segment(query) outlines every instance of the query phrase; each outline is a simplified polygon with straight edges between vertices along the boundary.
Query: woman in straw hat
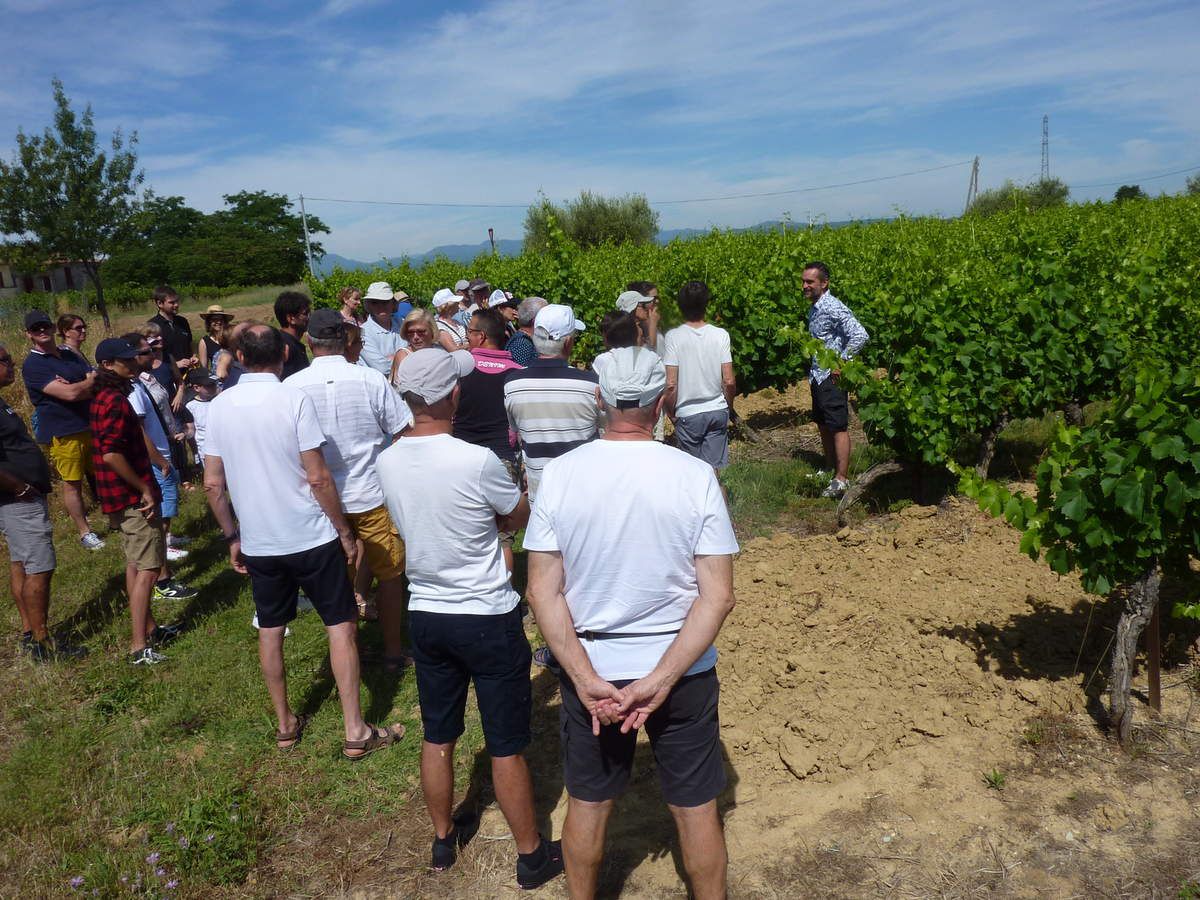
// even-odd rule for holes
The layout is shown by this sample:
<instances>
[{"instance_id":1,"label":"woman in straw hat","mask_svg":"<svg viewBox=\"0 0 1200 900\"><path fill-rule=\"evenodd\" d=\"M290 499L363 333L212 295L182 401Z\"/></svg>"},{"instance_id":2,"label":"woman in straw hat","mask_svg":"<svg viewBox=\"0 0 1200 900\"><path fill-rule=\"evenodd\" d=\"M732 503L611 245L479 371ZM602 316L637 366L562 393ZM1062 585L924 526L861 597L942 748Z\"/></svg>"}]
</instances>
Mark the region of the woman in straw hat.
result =
<instances>
[{"instance_id":1,"label":"woman in straw hat","mask_svg":"<svg viewBox=\"0 0 1200 900\"><path fill-rule=\"evenodd\" d=\"M216 358L225 345L223 336L233 318L232 314L227 312L219 304L212 304L200 316L204 323L207 334L201 340L198 355L201 367L215 375Z\"/></svg>"}]
</instances>

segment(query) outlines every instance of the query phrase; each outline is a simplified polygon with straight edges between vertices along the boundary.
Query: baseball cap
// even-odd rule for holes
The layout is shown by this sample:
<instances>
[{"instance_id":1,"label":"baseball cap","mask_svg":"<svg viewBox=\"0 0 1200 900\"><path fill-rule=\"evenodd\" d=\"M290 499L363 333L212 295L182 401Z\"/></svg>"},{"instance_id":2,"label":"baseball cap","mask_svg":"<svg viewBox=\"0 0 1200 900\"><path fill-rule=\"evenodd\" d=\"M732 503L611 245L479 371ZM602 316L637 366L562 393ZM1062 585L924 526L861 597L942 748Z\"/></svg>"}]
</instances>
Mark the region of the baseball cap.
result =
<instances>
[{"instance_id":1,"label":"baseball cap","mask_svg":"<svg viewBox=\"0 0 1200 900\"><path fill-rule=\"evenodd\" d=\"M386 282L375 282L370 284L364 297L364 301L385 301L392 300L395 296L390 285Z\"/></svg>"},{"instance_id":2,"label":"baseball cap","mask_svg":"<svg viewBox=\"0 0 1200 900\"><path fill-rule=\"evenodd\" d=\"M468 292L473 293L480 291L490 292L490 286L488 282L481 278L471 279L467 287Z\"/></svg>"},{"instance_id":3,"label":"baseball cap","mask_svg":"<svg viewBox=\"0 0 1200 900\"><path fill-rule=\"evenodd\" d=\"M119 359L135 359L138 355L137 350L128 342L120 338L108 338L98 343L94 354L97 362L109 362Z\"/></svg>"},{"instance_id":4,"label":"baseball cap","mask_svg":"<svg viewBox=\"0 0 1200 900\"><path fill-rule=\"evenodd\" d=\"M393 295L393 298L398 301L401 301L410 299L409 295L405 292L401 290L396 290Z\"/></svg>"},{"instance_id":5,"label":"baseball cap","mask_svg":"<svg viewBox=\"0 0 1200 900\"><path fill-rule=\"evenodd\" d=\"M452 302L460 302L461 298L453 291L448 288L442 288L434 293L431 303L435 310L446 304Z\"/></svg>"},{"instance_id":6,"label":"baseball cap","mask_svg":"<svg viewBox=\"0 0 1200 900\"><path fill-rule=\"evenodd\" d=\"M601 393L606 403L618 409L644 407L653 403L663 392L666 386L665 367L657 353L646 347L626 347L612 350L601 355L608 358L605 365L594 368L598 375Z\"/></svg>"},{"instance_id":7,"label":"baseball cap","mask_svg":"<svg viewBox=\"0 0 1200 900\"><path fill-rule=\"evenodd\" d=\"M616 302L617 308L623 312L632 312L640 303L653 303L653 298L643 295L637 291L626 291L619 295Z\"/></svg>"},{"instance_id":8,"label":"baseball cap","mask_svg":"<svg viewBox=\"0 0 1200 900\"><path fill-rule=\"evenodd\" d=\"M453 291L456 293L465 291L469 288L470 282L466 279L460 279L455 283Z\"/></svg>"},{"instance_id":9,"label":"baseball cap","mask_svg":"<svg viewBox=\"0 0 1200 900\"><path fill-rule=\"evenodd\" d=\"M571 307L563 304L548 304L538 312L534 321L535 331L543 331L546 337L555 340L560 340L578 331L583 331L587 327L576 318Z\"/></svg>"},{"instance_id":10,"label":"baseball cap","mask_svg":"<svg viewBox=\"0 0 1200 900\"><path fill-rule=\"evenodd\" d=\"M311 313L307 329L308 334L312 337L319 340L330 340L345 337L345 322L338 310L322 308L316 310Z\"/></svg>"},{"instance_id":11,"label":"baseball cap","mask_svg":"<svg viewBox=\"0 0 1200 900\"><path fill-rule=\"evenodd\" d=\"M208 372L201 368L197 367L189 370L185 376L185 383L190 386L196 387L203 386L211 386L215 387L217 383L216 379Z\"/></svg>"},{"instance_id":12,"label":"baseball cap","mask_svg":"<svg viewBox=\"0 0 1200 900\"><path fill-rule=\"evenodd\" d=\"M47 324L52 325L54 324L46 312L39 310L31 310L24 316L24 324L25 330L32 330L33 327L40 324Z\"/></svg>"},{"instance_id":13,"label":"baseball cap","mask_svg":"<svg viewBox=\"0 0 1200 900\"><path fill-rule=\"evenodd\" d=\"M395 379L397 388L401 394L411 393L417 395L427 404L434 404L448 396L460 379L474 370L475 366L474 358L468 351L462 350L452 352L437 347L418 350L405 357L397 368Z\"/></svg>"}]
</instances>

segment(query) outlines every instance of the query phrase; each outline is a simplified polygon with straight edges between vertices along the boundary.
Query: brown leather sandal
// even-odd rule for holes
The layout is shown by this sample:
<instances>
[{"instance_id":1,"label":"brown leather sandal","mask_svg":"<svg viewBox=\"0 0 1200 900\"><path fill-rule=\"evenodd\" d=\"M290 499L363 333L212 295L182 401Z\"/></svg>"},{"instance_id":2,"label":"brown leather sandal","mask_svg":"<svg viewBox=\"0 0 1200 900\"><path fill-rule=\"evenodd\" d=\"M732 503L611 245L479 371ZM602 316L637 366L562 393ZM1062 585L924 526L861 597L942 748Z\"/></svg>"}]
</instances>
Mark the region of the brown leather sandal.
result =
<instances>
[{"instance_id":1,"label":"brown leather sandal","mask_svg":"<svg viewBox=\"0 0 1200 900\"><path fill-rule=\"evenodd\" d=\"M400 741L405 736L406 730L404 724L397 724L384 728L368 723L367 727L371 729L371 736L366 739L357 741L346 740L343 744L343 757L351 761L358 761L377 750L392 746ZM361 750L361 754L353 755L347 751Z\"/></svg>"},{"instance_id":2,"label":"brown leather sandal","mask_svg":"<svg viewBox=\"0 0 1200 900\"><path fill-rule=\"evenodd\" d=\"M275 738L277 749L281 752L287 752L293 750L299 743L305 728L309 721L310 717L308 714L297 714L297 725L290 732L284 732L276 731ZM286 746L279 746L280 742L290 741L291 743Z\"/></svg>"}]
</instances>

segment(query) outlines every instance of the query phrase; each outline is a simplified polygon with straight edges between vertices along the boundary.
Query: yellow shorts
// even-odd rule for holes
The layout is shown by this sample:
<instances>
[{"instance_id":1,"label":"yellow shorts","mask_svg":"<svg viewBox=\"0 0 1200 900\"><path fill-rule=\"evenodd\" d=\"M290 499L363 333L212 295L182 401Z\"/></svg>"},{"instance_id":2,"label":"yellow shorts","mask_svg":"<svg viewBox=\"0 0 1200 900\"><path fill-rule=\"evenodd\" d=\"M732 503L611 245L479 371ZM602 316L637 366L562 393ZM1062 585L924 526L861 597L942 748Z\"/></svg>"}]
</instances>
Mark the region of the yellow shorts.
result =
<instances>
[{"instance_id":1,"label":"yellow shorts","mask_svg":"<svg viewBox=\"0 0 1200 900\"><path fill-rule=\"evenodd\" d=\"M346 517L358 538L363 541L366 564L374 576L381 582L390 580L404 573L405 559L405 549L384 505L368 511L359 513L347 513Z\"/></svg>"},{"instance_id":2,"label":"yellow shorts","mask_svg":"<svg viewBox=\"0 0 1200 900\"><path fill-rule=\"evenodd\" d=\"M120 512L109 514L110 527L120 532L123 550L127 563L133 564L138 571L160 570L165 564L165 541L158 517L147 519L136 506L131 506Z\"/></svg>"},{"instance_id":3,"label":"yellow shorts","mask_svg":"<svg viewBox=\"0 0 1200 900\"><path fill-rule=\"evenodd\" d=\"M49 455L61 479L65 481L79 482L93 472L92 445L92 436L89 430L51 439Z\"/></svg>"}]
</instances>

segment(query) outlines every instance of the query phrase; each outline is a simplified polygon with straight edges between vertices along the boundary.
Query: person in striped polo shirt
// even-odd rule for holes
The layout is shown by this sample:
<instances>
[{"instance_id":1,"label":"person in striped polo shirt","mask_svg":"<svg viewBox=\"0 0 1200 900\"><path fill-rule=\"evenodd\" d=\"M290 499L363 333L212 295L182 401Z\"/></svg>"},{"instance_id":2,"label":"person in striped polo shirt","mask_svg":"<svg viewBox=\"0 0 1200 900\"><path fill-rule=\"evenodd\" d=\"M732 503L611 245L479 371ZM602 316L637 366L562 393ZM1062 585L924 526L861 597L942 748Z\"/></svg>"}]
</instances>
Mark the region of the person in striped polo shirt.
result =
<instances>
[{"instance_id":1,"label":"person in striped polo shirt","mask_svg":"<svg viewBox=\"0 0 1200 900\"><path fill-rule=\"evenodd\" d=\"M571 367L568 362L578 332L586 326L576 318L570 305L548 304L536 314L532 339L539 356L526 369L510 371L505 377L504 402L511 430L516 436L521 448L530 502L534 502L542 471L547 462L597 437L601 421L597 398L598 379L595 373Z\"/></svg>"}]
</instances>

